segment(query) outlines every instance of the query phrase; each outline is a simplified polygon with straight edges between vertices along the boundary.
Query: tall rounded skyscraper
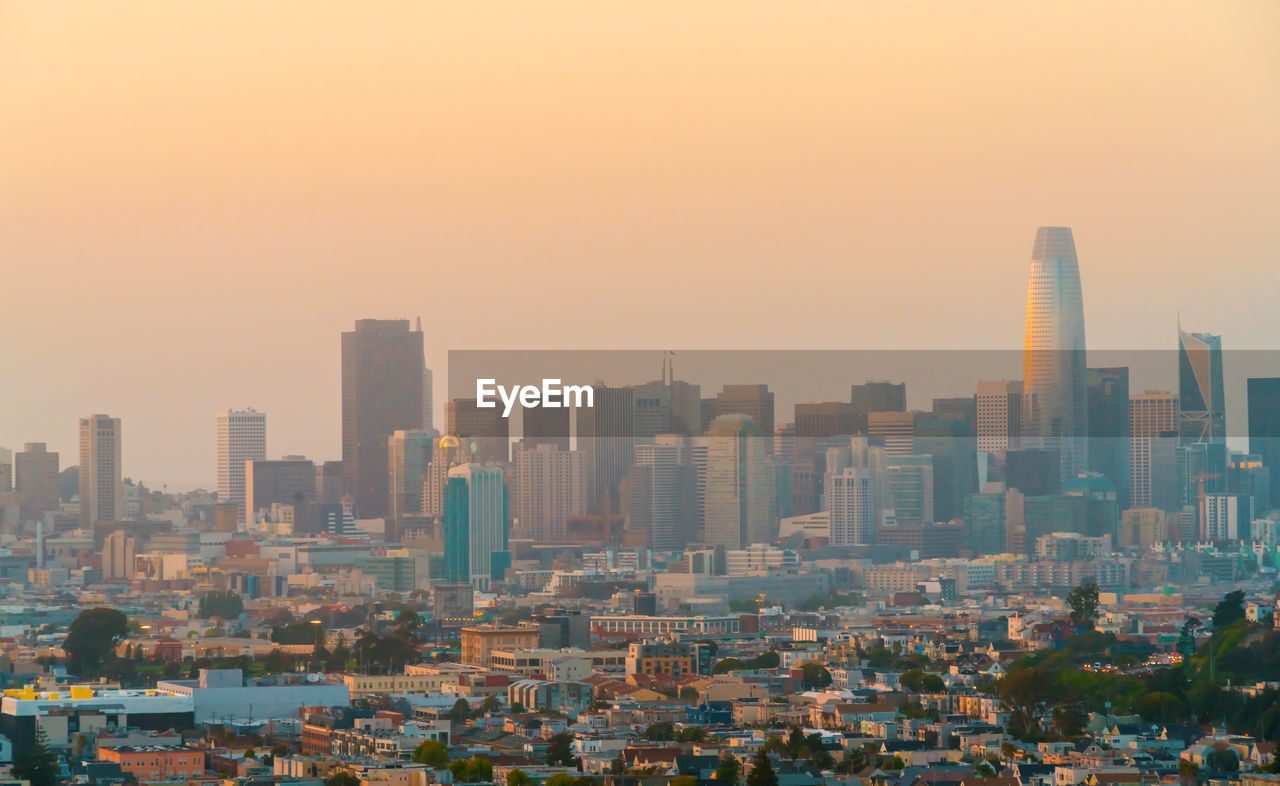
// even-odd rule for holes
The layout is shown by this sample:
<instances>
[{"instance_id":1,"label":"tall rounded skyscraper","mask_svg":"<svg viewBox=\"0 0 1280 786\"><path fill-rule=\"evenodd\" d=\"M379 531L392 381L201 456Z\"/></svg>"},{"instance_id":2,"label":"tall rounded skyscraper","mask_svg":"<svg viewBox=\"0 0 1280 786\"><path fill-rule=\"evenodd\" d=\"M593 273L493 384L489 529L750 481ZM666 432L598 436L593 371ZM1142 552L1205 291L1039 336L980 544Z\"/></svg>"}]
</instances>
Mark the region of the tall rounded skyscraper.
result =
<instances>
[{"instance_id":1,"label":"tall rounded skyscraper","mask_svg":"<svg viewBox=\"0 0 1280 786\"><path fill-rule=\"evenodd\" d=\"M1057 450L1060 456L1062 478L1070 478L1086 469L1087 456L1085 439L1087 431L1086 346L1082 294L1078 264L1072 233L1070 227L1040 227L1036 234L1029 274L1025 335L1023 446Z\"/></svg>"}]
</instances>

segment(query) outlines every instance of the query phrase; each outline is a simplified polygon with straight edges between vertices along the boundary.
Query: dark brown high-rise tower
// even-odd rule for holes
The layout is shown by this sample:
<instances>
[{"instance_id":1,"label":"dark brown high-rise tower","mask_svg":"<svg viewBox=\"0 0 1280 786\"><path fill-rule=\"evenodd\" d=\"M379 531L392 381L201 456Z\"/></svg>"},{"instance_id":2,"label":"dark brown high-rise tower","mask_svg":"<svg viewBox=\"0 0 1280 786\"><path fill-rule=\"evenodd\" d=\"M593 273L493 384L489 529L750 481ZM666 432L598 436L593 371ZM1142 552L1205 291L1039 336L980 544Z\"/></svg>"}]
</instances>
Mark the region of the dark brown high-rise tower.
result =
<instances>
[{"instance_id":1,"label":"dark brown high-rise tower","mask_svg":"<svg viewBox=\"0 0 1280 786\"><path fill-rule=\"evenodd\" d=\"M388 438L396 430L421 428L423 409L424 345L422 329L411 330L409 320L356 320L354 331L342 333L342 376L343 484L345 492L353 497L357 516L380 517L387 515L388 495Z\"/></svg>"}]
</instances>

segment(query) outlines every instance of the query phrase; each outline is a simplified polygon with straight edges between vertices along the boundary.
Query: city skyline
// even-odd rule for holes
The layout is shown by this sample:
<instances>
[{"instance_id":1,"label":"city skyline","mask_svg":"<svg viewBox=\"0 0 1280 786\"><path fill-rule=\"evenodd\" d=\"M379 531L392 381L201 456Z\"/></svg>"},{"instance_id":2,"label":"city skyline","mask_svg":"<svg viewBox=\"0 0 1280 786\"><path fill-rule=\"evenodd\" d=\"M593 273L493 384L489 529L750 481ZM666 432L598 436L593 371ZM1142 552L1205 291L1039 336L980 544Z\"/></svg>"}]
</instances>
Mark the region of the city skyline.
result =
<instances>
[{"instance_id":1,"label":"city skyline","mask_svg":"<svg viewBox=\"0 0 1280 786\"><path fill-rule=\"evenodd\" d=\"M938 9L907 4L816 4L803 13L711 4L695 13L671 4L638 12L552 5L538 12L513 5L503 26L475 8L435 12L409 4L357 18L337 4L189 7L146 2L69 14L48 3L8 3L0 13L0 251L13 324L41 325L40 341L11 339L0 375L9 405L0 410L0 446L43 440L64 456L75 455L75 418L105 410L129 422L127 472L152 484L213 486L211 414L235 405L272 412L272 445L319 459L337 458L339 354L330 339L360 317L425 318L427 367L442 369L447 349L599 347L1020 348L1027 236L1036 225L1074 226L1087 293L1085 311L1093 348L1171 348L1169 322L1222 335L1231 349L1271 349L1280 324L1268 301L1280 268L1272 231L1280 163L1276 5L1168 6L1159 13L1106 3ZM792 312L780 320L739 320L749 304ZM484 297L484 309L444 315L434 306ZM189 447L177 456L163 447L175 434Z\"/></svg>"}]
</instances>

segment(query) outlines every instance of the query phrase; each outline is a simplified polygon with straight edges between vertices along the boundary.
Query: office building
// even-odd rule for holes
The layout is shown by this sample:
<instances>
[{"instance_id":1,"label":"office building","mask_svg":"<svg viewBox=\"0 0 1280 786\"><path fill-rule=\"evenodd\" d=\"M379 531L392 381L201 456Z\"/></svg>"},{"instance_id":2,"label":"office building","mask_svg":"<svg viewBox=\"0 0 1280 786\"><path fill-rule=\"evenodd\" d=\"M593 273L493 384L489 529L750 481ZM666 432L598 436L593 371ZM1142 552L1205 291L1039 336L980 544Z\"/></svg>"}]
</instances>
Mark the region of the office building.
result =
<instances>
[{"instance_id":1,"label":"office building","mask_svg":"<svg viewBox=\"0 0 1280 786\"><path fill-rule=\"evenodd\" d=\"M121 420L101 413L80 420L79 498L81 527L87 529L101 521L118 521L124 518L124 496L122 466L122 437Z\"/></svg>"},{"instance_id":2,"label":"office building","mask_svg":"<svg viewBox=\"0 0 1280 786\"><path fill-rule=\"evenodd\" d=\"M963 421L971 430L976 428L977 415L976 410L976 396L971 396L963 397L952 397L936 398L932 400L931 414L936 418L948 420Z\"/></svg>"},{"instance_id":3,"label":"office building","mask_svg":"<svg viewBox=\"0 0 1280 786\"><path fill-rule=\"evenodd\" d=\"M1280 506L1280 377L1272 378L1250 378L1247 382L1249 452L1260 457L1264 466L1270 469L1270 498L1272 506Z\"/></svg>"},{"instance_id":4,"label":"office building","mask_svg":"<svg viewBox=\"0 0 1280 786\"><path fill-rule=\"evenodd\" d=\"M931 455L889 455L886 459L886 474L889 494L892 501L892 516L895 524L933 524L936 519L934 511L934 469Z\"/></svg>"},{"instance_id":5,"label":"office building","mask_svg":"<svg viewBox=\"0 0 1280 786\"><path fill-rule=\"evenodd\" d=\"M868 435L872 441L884 447L888 455L895 456L912 455L915 451L915 423L918 413L901 411L874 411L868 414Z\"/></svg>"},{"instance_id":6,"label":"office building","mask_svg":"<svg viewBox=\"0 0 1280 786\"><path fill-rule=\"evenodd\" d=\"M1021 449L1006 451L1005 487L1015 489L1028 496L1041 496L1057 494L1061 489L1060 457L1056 450L1036 449Z\"/></svg>"},{"instance_id":7,"label":"office building","mask_svg":"<svg viewBox=\"0 0 1280 786\"><path fill-rule=\"evenodd\" d=\"M423 371L422 396L422 411L421 430L429 431L434 429L434 420L433 373L431 369L424 366Z\"/></svg>"},{"instance_id":8,"label":"office building","mask_svg":"<svg viewBox=\"0 0 1280 786\"><path fill-rule=\"evenodd\" d=\"M1002 553L1006 550L1006 492L997 483L977 494L973 494L966 498L963 511L963 517L968 529L968 544L973 553L978 556Z\"/></svg>"},{"instance_id":9,"label":"office building","mask_svg":"<svg viewBox=\"0 0 1280 786\"><path fill-rule=\"evenodd\" d=\"M258 521L263 514L275 504L297 506L304 505L319 501L316 488L316 466L313 462L301 456L286 456L277 460L256 459L245 462L245 523L250 525Z\"/></svg>"},{"instance_id":10,"label":"office building","mask_svg":"<svg viewBox=\"0 0 1280 786\"><path fill-rule=\"evenodd\" d=\"M976 392L976 450L994 456L1002 461L1006 451L1011 447L1016 447L1020 431L1022 408L1022 384L1020 380L979 381Z\"/></svg>"},{"instance_id":11,"label":"office building","mask_svg":"<svg viewBox=\"0 0 1280 786\"><path fill-rule=\"evenodd\" d=\"M1160 487L1171 484L1174 479L1164 477L1157 471L1160 465L1159 456L1162 447L1171 448L1175 444L1179 418L1179 398L1168 391L1147 391L1130 398L1129 416L1131 433L1130 446L1130 504L1134 507L1152 507L1156 497L1166 492Z\"/></svg>"},{"instance_id":12,"label":"office building","mask_svg":"<svg viewBox=\"0 0 1280 786\"><path fill-rule=\"evenodd\" d=\"M587 498L587 456L552 443L542 443L516 451L514 512L521 537L528 538L540 543L564 543L569 541L566 524L568 518L585 514Z\"/></svg>"},{"instance_id":13,"label":"office building","mask_svg":"<svg viewBox=\"0 0 1280 786\"><path fill-rule=\"evenodd\" d=\"M75 744L77 736L94 739L109 729L133 729L156 732L190 729L194 723L193 701L191 697L160 689L136 689L114 690L83 686L37 692L29 687L6 694L0 702L0 732L12 743L14 756L20 756L34 749L40 730L44 733L46 746L56 749L65 749Z\"/></svg>"},{"instance_id":14,"label":"office building","mask_svg":"<svg viewBox=\"0 0 1280 786\"><path fill-rule=\"evenodd\" d=\"M1087 456L1089 470L1106 476L1115 484L1121 510L1129 507L1131 431L1130 414L1129 369L1125 367L1087 368L1088 429Z\"/></svg>"},{"instance_id":15,"label":"office building","mask_svg":"<svg viewBox=\"0 0 1280 786\"><path fill-rule=\"evenodd\" d=\"M13 452L6 448L0 448L0 493L9 492L13 490Z\"/></svg>"},{"instance_id":16,"label":"office building","mask_svg":"<svg viewBox=\"0 0 1280 786\"><path fill-rule=\"evenodd\" d=\"M26 443L21 451L14 456L14 484L19 496L21 515L24 521L37 520L43 513L57 510L60 502L59 485L60 460L58 453L48 451L45 443Z\"/></svg>"},{"instance_id":17,"label":"office building","mask_svg":"<svg viewBox=\"0 0 1280 786\"><path fill-rule=\"evenodd\" d=\"M1249 540L1251 536L1251 526L1254 515L1252 500L1248 495L1224 494L1202 494L1199 501L1200 539L1207 541L1226 541Z\"/></svg>"},{"instance_id":18,"label":"office building","mask_svg":"<svg viewBox=\"0 0 1280 786\"><path fill-rule=\"evenodd\" d=\"M470 582L477 591L487 591L493 581L502 579L510 562L508 547L508 494L501 467L468 463L451 468L445 488L443 526L445 558L445 581L454 584Z\"/></svg>"},{"instance_id":19,"label":"office building","mask_svg":"<svg viewBox=\"0 0 1280 786\"><path fill-rule=\"evenodd\" d=\"M387 516L389 495L387 441L395 430L422 428L424 371L423 334L421 329L411 330L409 320L356 320L355 330L342 333L342 462L344 491L352 497L358 516L367 518Z\"/></svg>"},{"instance_id":20,"label":"office building","mask_svg":"<svg viewBox=\"0 0 1280 786\"><path fill-rule=\"evenodd\" d=\"M403 521L405 517L422 515L423 508L424 478L433 456L434 448L440 437L434 430L411 429L407 430L396 430L388 439L388 468L389 490L388 511L390 519L398 523Z\"/></svg>"},{"instance_id":21,"label":"office building","mask_svg":"<svg viewBox=\"0 0 1280 786\"><path fill-rule=\"evenodd\" d=\"M135 539L123 530L117 530L107 535L104 542L102 557L102 570L104 580L109 581L129 580L134 577L136 570L135 566L137 552Z\"/></svg>"},{"instance_id":22,"label":"office building","mask_svg":"<svg viewBox=\"0 0 1280 786\"><path fill-rule=\"evenodd\" d=\"M1164 511L1150 506L1142 508L1131 508L1122 512L1117 543L1122 547L1132 548L1144 551L1159 543L1178 539L1178 533L1170 531L1169 515Z\"/></svg>"},{"instance_id":23,"label":"office building","mask_svg":"<svg viewBox=\"0 0 1280 786\"><path fill-rule=\"evenodd\" d=\"M709 426L707 439L704 541L710 545L731 548L742 548L750 544L764 542L772 538L773 479L767 469L765 449L766 439L753 419L743 414L721 414Z\"/></svg>"},{"instance_id":24,"label":"office building","mask_svg":"<svg viewBox=\"0 0 1280 786\"><path fill-rule=\"evenodd\" d=\"M768 449L770 449L775 424L774 411L774 394L764 384L736 384L725 385L717 396L717 417L728 415L743 415L750 418L754 422L759 433L770 442Z\"/></svg>"},{"instance_id":25,"label":"office building","mask_svg":"<svg viewBox=\"0 0 1280 786\"><path fill-rule=\"evenodd\" d=\"M904 412L906 408L905 383L896 383L885 381L874 381L851 386L851 403L856 413L865 417L873 412Z\"/></svg>"},{"instance_id":26,"label":"office building","mask_svg":"<svg viewBox=\"0 0 1280 786\"><path fill-rule=\"evenodd\" d=\"M689 528L694 524L693 516L688 515L694 508L694 469L688 462L687 447L683 438L672 435L673 440L665 444L638 444L635 448L635 463L628 475L628 528L645 532L648 547L655 551L669 551L679 548L690 538Z\"/></svg>"},{"instance_id":27,"label":"office building","mask_svg":"<svg viewBox=\"0 0 1280 786\"><path fill-rule=\"evenodd\" d=\"M1178 432L1183 443L1203 441L1218 442L1225 440L1225 400L1221 336L1205 333L1188 333L1179 327L1178 373L1179 383L1178 393L1180 406Z\"/></svg>"},{"instance_id":28,"label":"office building","mask_svg":"<svg viewBox=\"0 0 1280 786\"><path fill-rule=\"evenodd\" d=\"M848 436L858 433L865 433L867 423L865 414L858 413L852 403L838 402L800 402L795 405L795 438L802 443L800 450L812 449L814 442L821 439L838 436Z\"/></svg>"},{"instance_id":29,"label":"office building","mask_svg":"<svg viewBox=\"0 0 1280 786\"><path fill-rule=\"evenodd\" d=\"M539 445L548 444L558 449L566 451L570 449L570 408L528 407L520 407L522 426L521 430L522 438L518 449L531 449Z\"/></svg>"},{"instance_id":30,"label":"office building","mask_svg":"<svg viewBox=\"0 0 1280 786\"><path fill-rule=\"evenodd\" d=\"M488 463L504 463L510 459L510 420L502 416L501 406L480 408L475 398L459 398L446 403L446 433L457 436L474 461Z\"/></svg>"},{"instance_id":31,"label":"office building","mask_svg":"<svg viewBox=\"0 0 1280 786\"><path fill-rule=\"evenodd\" d=\"M959 412L952 415L923 414L916 419L914 430L914 450L917 455L930 455L933 470L934 518L939 521L948 521L961 515L964 498L977 491L976 444L972 421L966 412ZM970 403L973 399L961 399Z\"/></svg>"},{"instance_id":32,"label":"office building","mask_svg":"<svg viewBox=\"0 0 1280 786\"><path fill-rule=\"evenodd\" d=\"M218 497L220 501L236 503L243 510L246 500L246 461L266 459L266 414L252 409L244 410L227 410L217 414L217 471Z\"/></svg>"},{"instance_id":33,"label":"office building","mask_svg":"<svg viewBox=\"0 0 1280 786\"><path fill-rule=\"evenodd\" d=\"M835 471L828 470L824 479L824 497L829 516L829 543L834 546L868 545L875 542L877 518L876 489L877 484L872 468L865 466L844 466Z\"/></svg>"},{"instance_id":34,"label":"office building","mask_svg":"<svg viewBox=\"0 0 1280 786\"><path fill-rule=\"evenodd\" d=\"M619 509L619 485L634 462L634 390L629 387L610 387L598 382L593 387L593 408L580 407L576 410L577 428L577 449L586 455L589 469L588 510L594 513L612 513Z\"/></svg>"},{"instance_id":35,"label":"office building","mask_svg":"<svg viewBox=\"0 0 1280 786\"><path fill-rule=\"evenodd\" d=\"M335 461L331 460L316 463L314 485L315 498L319 502L327 504L339 504L344 496L344 476L343 463L339 460Z\"/></svg>"},{"instance_id":36,"label":"office building","mask_svg":"<svg viewBox=\"0 0 1280 786\"><path fill-rule=\"evenodd\" d=\"M1028 283L1025 335L1025 360L1022 428L1024 446L1058 450L1061 460L1060 472L1063 479L1072 477L1087 468L1085 435L1087 427L1086 346L1084 317L1079 268L1071 229L1067 227L1039 227L1034 243Z\"/></svg>"},{"instance_id":37,"label":"office building","mask_svg":"<svg viewBox=\"0 0 1280 786\"><path fill-rule=\"evenodd\" d=\"M1064 496L1079 500L1078 504L1082 507L1081 529L1075 531L1083 535L1094 537L1107 536L1115 543L1118 531L1120 515L1115 484L1103 474L1085 472L1063 483L1062 492Z\"/></svg>"},{"instance_id":38,"label":"office building","mask_svg":"<svg viewBox=\"0 0 1280 786\"><path fill-rule=\"evenodd\" d=\"M703 428L700 386L674 378L673 358L664 354L661 379L633 386L633 426L635 439L640 440L662 434L673 434L687 436L701 434Z\"/></svg>"}]
</instances>

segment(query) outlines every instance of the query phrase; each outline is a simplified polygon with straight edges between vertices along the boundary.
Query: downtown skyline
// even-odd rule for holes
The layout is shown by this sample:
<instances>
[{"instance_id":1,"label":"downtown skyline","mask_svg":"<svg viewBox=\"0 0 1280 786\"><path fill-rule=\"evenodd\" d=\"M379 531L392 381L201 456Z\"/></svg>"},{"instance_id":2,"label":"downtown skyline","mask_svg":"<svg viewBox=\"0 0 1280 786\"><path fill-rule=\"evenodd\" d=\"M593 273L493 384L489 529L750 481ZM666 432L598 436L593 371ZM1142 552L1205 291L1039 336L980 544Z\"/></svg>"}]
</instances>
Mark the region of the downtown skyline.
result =
<instances>
[{"instance_id":1,"label":"downtown skyline","mask_svg":"<svg viewBox=\"0 0 1280 786\"><path fill-rule=\"evenodd\" d=\"M1036 225L1072 225L1080 251L1091 349L1174 349L1169 324L1221 334L1229 350L1274 348L1280 325L1270 301L1280 277L1273 231L1280 167L1275 5L1167 6L1157 15L1104 3L941 10L909 4L815 4L809 12L779 15L766 8L653 6L640 14L552 5L537 13L513 6L507 27L472 9L437 15L408 3L384 17L352 19L339 4L288 5L221 4L218 11L146 3L69 15L45 3L6 3L0 27L0 253L11 325L33 326L25 339L12 330L1 369L0 446L44 440L65 456L75 452L75 419L103 410L127 421L127 472L152 484L213 487L213 412L250 406L272 413L269 454L339 455L338 335L359 318L423 318L427 366L442 371L448 349L824 348L1021 349L1027 236ZM751 305L785 319L745 319ZM458 303L456 316L434 317L446 302Z\"/></svg>"}]
</instances>

